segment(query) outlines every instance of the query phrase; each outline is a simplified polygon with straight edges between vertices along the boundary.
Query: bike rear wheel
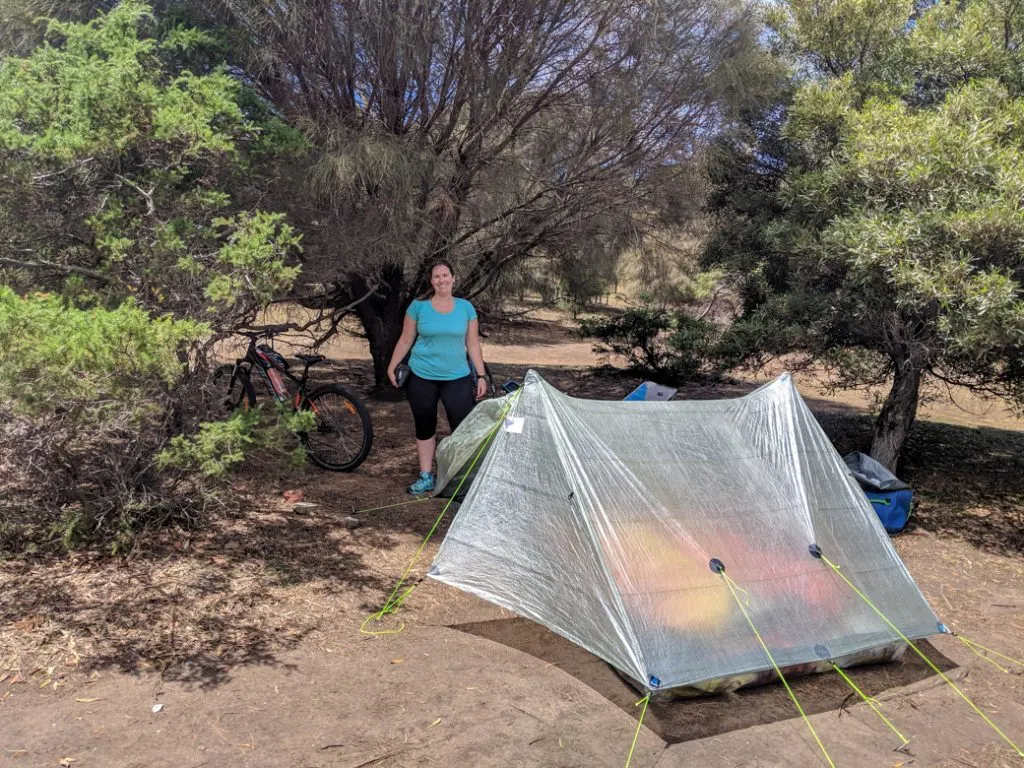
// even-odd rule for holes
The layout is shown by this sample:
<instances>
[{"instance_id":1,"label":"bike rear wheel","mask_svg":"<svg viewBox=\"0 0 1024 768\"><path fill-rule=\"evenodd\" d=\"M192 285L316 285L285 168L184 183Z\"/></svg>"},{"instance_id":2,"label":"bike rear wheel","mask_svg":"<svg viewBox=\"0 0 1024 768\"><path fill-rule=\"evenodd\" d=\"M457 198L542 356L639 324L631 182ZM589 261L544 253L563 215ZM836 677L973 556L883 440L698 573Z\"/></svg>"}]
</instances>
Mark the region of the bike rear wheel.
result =
<instances>
[{"instance_id":1,"label":"bike rear wheel","mask_svg":"<svg viewBox=\"0 0 1024 768\"><path fill-rule=\"evenodd\" d=\"M245 411L253 409L256 404L256 394L248 372L244 367L228 364L217 367L214 372L213 379L216 386L225 388L227 393L222 402L227 411L232 412L240 408Z\"/></svg>"},{"instance_id":2,"label":"bike rear wheel","mask_svg":"<svg viewBox=\"0 0 1024 768\"><path fill-rule=\"evenodd\" d=\"M311 461L321 468L332 471L352 471L362 463L371 449L373 436L372 424L369 414L363 405L355 396L339 385L326 385L317 388L303 398L299 405L300 410L311 410L316 416L316 426L310 433L300 433L300 437Z\"/></svg>"}]
</instances>

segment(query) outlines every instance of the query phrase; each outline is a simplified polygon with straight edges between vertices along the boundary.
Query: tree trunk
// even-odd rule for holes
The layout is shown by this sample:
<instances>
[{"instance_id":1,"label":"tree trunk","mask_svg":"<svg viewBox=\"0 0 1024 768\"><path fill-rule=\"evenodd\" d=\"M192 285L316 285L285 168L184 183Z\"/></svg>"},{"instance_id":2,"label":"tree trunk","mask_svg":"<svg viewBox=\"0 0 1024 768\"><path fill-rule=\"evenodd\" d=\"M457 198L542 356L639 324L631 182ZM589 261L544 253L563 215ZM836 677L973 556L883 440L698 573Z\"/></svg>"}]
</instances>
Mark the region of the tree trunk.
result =
<instances>
[{"instance_id":1,"label":"tree trunk","mask_svg":"<svg viewBox=\"0 0 1024 768\"><path fill-rule=\"evenodd\" d=\"M383 271L381 284L377 293L357 306L356 311L368 339L374 370L374 395L383 399L400 399L402 393L392 386L387 377L387 367L402 330L404 315L408 300L403 270L397 266L390 266Z\"/></svg>"},{"instance_id":2,"label":"tree trunk","mask_svg":"<svg viewBox=\"0 0 1024 768\"><path fill-rule=\"evenodd\" d=\"M914 422L919 402L919 392L922 376L922 368L915 364L911 356L900 353L896 358L895 372L893 386L887 396L875 425L870 455L894 473L903 444Z\"/></svg>"}]
</instances>

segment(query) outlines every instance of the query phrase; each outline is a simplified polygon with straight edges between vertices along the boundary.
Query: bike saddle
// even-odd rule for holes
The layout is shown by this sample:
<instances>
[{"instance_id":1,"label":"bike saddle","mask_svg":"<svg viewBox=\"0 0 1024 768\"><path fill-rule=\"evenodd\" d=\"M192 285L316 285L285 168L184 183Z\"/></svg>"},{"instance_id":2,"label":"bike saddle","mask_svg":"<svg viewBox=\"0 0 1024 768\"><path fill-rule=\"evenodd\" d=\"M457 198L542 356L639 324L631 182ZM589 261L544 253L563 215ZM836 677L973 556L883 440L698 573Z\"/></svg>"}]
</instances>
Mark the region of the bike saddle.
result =
<instances>
[{"instance_id":1,"label":"bike saddle","mask_svg":"<svg viewBox=\"0 0 1024 768\"><path fill-rule=\"evenodd\" d=\"M325 360L324 356L317 354L296 354L295 357L299 360L310 366L314 365Z\"/></svg>"}]
</instances>

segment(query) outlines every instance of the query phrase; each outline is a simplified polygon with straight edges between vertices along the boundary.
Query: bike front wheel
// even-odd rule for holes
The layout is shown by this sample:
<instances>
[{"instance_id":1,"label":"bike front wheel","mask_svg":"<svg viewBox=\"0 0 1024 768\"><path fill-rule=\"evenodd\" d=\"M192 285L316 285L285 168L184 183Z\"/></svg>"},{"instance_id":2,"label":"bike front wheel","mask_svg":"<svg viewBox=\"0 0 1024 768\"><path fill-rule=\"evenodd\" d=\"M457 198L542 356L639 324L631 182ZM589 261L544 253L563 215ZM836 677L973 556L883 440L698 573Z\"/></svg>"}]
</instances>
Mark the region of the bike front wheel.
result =
<instances>
[{"instance_id":1,"label":"bike front wheel","mask_svg":"<svg viewBox=\"0 0 1024 768\"><path fill-rule=\"evenodd\" d=\"M230 412L240 409L248 411L256 407L256 394L248 372L244 367L227 364L220 366L214 371L213 378L215 386L226 388L226 396L222 402L223 407Z\"/></svg>"},{"instance_id":2,"label":"bike front wheel","mask_svg":"<svg viewBox=\"0 0 1024 768\"><path fill-rule=\"evenodd\" d=\"M315 426L310 432L299 435L311 461L325 470L347 472L353 470L361 464L370 452L373 436L371 419L365 407L355 396L339 385L325 385L317 388L301 400L298 409L312 411L315 416Z\"/></svg>"}]
</instances>

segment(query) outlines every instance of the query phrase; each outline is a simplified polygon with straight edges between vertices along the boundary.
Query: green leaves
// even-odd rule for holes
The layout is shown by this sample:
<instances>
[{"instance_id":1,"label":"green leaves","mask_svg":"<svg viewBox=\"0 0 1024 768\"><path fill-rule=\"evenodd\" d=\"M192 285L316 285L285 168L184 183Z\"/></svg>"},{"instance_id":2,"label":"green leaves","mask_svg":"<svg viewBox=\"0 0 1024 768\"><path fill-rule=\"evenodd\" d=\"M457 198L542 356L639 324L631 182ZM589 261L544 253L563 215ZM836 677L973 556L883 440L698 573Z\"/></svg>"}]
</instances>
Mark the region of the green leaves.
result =
<instances>
[{"instance_id":1,"label":"green leaves","mask_svg":"<svg viewBox=\"0 0 1024 768\"><path fill-rule=\"evenodd\" d=\"M248 294L264 305L291 286L298 274L300 268L286 266L285 261L290 251L299 250L300 236L285 222L282 214L259 212L253 214L243 213L229 219L216 219L213 224L228 231L227 243L221 247L215 263L224 269L207 284L205 295L213 302L230 306L242 295Z\"/></svg>"},{"instance_id":2,"label":"green leaves","mask_svg":"<svg viewBox=\"0 0 1024 768\"><path fill-rule=\"evenodd\" d=\"M769 17L769 23L789 51L809 59L822 71L832 76L839 76L846 72L869 69L887 56L901 38L914 7L910 0L791 0L773 9Z\"/></svg>"},{"instance_id":3,"label":"green leaves","mask_svg":"<svg viewBox=\"0 0 1024 768\"><path fill-rule=\"evenodd\" d=\"M291 287L298 270L291 264L300 240L281 214L260 210L283 155L302 145L259 99L217 63L217 41L208 32L158 23L144 3L125 0L87 24L50 23L47 42L22 57L0 58L0 280L10 286L0 289L0 411L19 414L18 430L0 428L0 445L9 455L32 453L19 469L46 509L71 509L76 529L111 532L116 521L165 519L175 509L189 519L211 498L212 484L202 478L222 475L250 449L269 445L258 429L235 420L198 427L206 404L200 393L212 340L255 317L259 310ZM191 457L187 465L155 461L179 430L196 434L193 442L179 434L170 451ZM298 442L290 432L290 451L298 450Z\"/></svg>"},{"instance_id":4,"label":"green leaves","mask_svg":"<svg viewBox=\"0 0 1024 768\"><path fill-rule=\"evenodd\" d=\"M601 344L594 349L601 353L611 353L625 358L630 369L640 374L659 376L662 381L671 383L689 380L710 369L717 352L718 330L714 324L706 320L693 317L685 312L658 308L650 304L629 308L620 314L609 317L580 319L580 331L582 335L596 338Z\"/></svg>"},{"instance_id":5,"label":"green leaves","mask_svg":"<svg viewBox=\"0 0 1024 768\"><path fill-rule=\"evenodd\" d=\"M912 20L909 5L883 0L820 3L789 0L776 15L776 25L791 57L797 90L791 102L780 106L782 144L765 142L749 151L762 167L768 165L758 153L767 149L780 169L762 213L737 206L746 218L735 223L724 215L714 241L740 245L733 254L716 245L715 262L730 266L746 298L745 315L724 340L748 360L761 354L800 351L827 364L841 385L878 384L898 373L914 383L914 398L893 390L888 422L879 422L877 441L884 463L893 464L899 441L881 433L888 429L902 436L914 417L919 381L930 374L1024 401L1024 379L1019 361L1024 355L1024 92L1022 44L1024 12L1009 0L985 0L918 7Z\"/></svg>"},{"instance_id":6,"label":"green leaves","mask_svg":"<svg viewBox=\"0 0 1024 768\"><path fill-rule=\"evenodd\" d=\"M296 438L296 434L307 432L314 428L315 416L312 411L294 411L287 405L277 404L269 409L257 408L250 411L236 411L227 420L201 423L197 432L192 436L176 435L156 457L158 466L164 469L172 468L198 471L206 477L217 478L222 477L240 465L257 452L275 452L288 458L293 465L301 465L306 459L305 451Z\"/></svg>"},{"instance_id":7,"label":"green leaves","mask_svg":"<svg viewBox=\"0 0 1024 768\"><path fill-rule=\"evenodd\" d=\"M55 409L77 408L90 404L98 409L124 404L140 407L147 391L152 395L160 385L170 386L178 382L186 371L178 354L184 345L210 333L203 324L164 317L152 318L131 301L113 309L98 308L78 309L60 297L43 293L22 298L5 286L0 286L0 401L12 402L21 412L44 414Z\"/></svg>"},{"instance_id":8,"label":"green leaves","mask_svg":"<svg viewBox=\"0 0 1024 768\"><path fill-rule=\"evenodd\" d=\"M180 144L182 148L182 159L200 158L207 154L224 153L234 157L238 152L238 143L241 138L260 133L258 127L246 120L238 103L239 83L222 70L208 75L198 75L185 71L160 93L160 97L152 106L153 133L156 139Z\"/></svg>"},{"instance_id":9,"label":"green leaves","mask_svg":"<svg viewBox=\"0 0 1024 768\"><path fill-rule=\"evenodd\" d=\"M0 254L42 253L59 267L55 273L19 273L19 288L59 290L60 266L73 273L79 264L105 280L79 283L75 295L116 303L129 296L152 311L202 319L222 328L254 313L292 285L298 270L285 264L298 252L298 237L281 216L239 205L251 185L265 185L264 171L273 171L276 153L295 151L302 143L223 67L207 67L204 75L181 67L191 51L209 48L216 42L208 32L176 26L161 36L147 5L131 0L86 24L51 23L48 42L26 57L5 59L0 65L0 221L11 234L8 242L0 241Z\"/></svg>"}]
</instances>

